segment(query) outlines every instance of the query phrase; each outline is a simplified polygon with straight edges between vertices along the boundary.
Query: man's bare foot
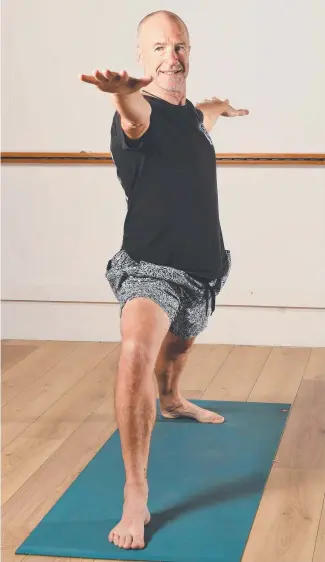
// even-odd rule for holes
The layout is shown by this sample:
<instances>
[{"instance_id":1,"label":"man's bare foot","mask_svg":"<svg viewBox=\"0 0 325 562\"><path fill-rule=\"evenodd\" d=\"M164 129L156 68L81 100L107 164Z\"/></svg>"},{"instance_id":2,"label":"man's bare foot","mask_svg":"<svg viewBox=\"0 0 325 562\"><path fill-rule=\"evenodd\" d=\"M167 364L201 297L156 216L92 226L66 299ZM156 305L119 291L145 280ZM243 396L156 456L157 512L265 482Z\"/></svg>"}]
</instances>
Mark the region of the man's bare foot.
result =
<instances>
[{"instance_id":1,"label":"man's bare foot","mask_svg":"<svg viewBox=\"0 0 325 562\"><path fill-rule=\"evenodd\" d=\"M160 400L160 407L162 416L166 418L170 418L187 417L195 419L201 423L208 423L219 424L224 422L224 418L218 414L202 408L196 405L181 397L179 399L167 400L166 399Z\"/></svg>"},{"instance_id":2,"label":"man's bare foot","mask_svg":"<svg viewBox=\"0 0 325 562\"><path fill-rule=\"evenodd\" d=\"M148 490L147 485L125 485L125 496L122 519L117 526L112 529L109 535L109 541L113 543L118 547L126 549L143 549L145 545L144 540L144 526L150 522L150 514L147 505Z\"/></svg>"}]
</instances>

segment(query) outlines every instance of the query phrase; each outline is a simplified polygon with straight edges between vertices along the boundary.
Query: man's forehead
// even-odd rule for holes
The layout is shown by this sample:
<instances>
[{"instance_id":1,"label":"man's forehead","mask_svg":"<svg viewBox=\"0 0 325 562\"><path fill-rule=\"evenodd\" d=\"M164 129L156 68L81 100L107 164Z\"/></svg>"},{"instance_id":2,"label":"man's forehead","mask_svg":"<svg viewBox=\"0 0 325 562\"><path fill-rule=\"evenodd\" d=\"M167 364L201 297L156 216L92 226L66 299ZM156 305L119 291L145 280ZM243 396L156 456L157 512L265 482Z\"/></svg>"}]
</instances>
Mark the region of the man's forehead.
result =
<instances>
[{"instance_id":1,"label":"man's forehead","mask_svg":"<svg viewBox=\"0 0 325 562\"><path fill-rule=\"evenodd\" d=\"M139 42L146 45L159 43L162 44L171 41L174 43L179 43L188 44L189 41L187 29L181 20L173 19L169 17L158 15L158 14L144 22L139 31Z\"/></svg>"}]
</instances>

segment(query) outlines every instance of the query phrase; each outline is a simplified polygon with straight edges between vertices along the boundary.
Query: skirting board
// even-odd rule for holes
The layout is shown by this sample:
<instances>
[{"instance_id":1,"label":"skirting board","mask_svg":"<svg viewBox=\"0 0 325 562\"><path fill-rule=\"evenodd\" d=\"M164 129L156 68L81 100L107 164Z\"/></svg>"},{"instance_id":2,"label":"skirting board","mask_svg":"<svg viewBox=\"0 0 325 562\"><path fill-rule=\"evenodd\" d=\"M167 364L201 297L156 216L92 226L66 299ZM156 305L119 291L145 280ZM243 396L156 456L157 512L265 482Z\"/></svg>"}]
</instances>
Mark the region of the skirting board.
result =
<instances>
[{"instance_id":1,"label":"skirting board","mask_svg":"<svg viewBox=\"0 0 325 562\"><path fill-rule=\"evenodd\" d=\"M197 343L218 343L238 345L266 345L312 347L325 347L325 309L305 309L246 307L217 307L214 314L209 320L208 328L196 339ZM120 341L119 308L118 304L45 303L2 302L2 315L1 338L8 339L84 341Z\"/></svg>"}]
</instances>

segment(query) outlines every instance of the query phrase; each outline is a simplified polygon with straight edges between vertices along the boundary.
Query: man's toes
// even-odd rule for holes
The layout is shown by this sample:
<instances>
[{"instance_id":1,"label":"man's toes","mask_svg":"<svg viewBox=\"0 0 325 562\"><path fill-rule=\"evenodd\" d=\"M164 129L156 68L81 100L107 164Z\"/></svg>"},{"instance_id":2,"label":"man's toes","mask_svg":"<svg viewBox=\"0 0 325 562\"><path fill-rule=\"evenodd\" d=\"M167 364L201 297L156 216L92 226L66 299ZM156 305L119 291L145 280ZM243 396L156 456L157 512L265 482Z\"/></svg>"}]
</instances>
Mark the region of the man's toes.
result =
<instances>
[{"instance_id":1,"label":"man's toes","mask_svg":"<svg viewBox=\"0 0 325 562\"><path fill-rule=\"evenodd\" d=\"M109 535L109 540L111 543L115 543L114 542L115 533L114 530L112 530Z\"/></svg>"},{"instance_id":2,"label":"man's toes","mask_svg":"<svg viewBox=\"0 0 325 562\"><path fill-rule=\"evenodd\" d=\"M219 415L215 415L217 416L214 416L213 421L215 423L223 423L224 421L224 417Z\"/></svg>"},{"instance_id":3,"label":"man's toes","mask_svg":"<svg viewBox=\"0 0 325 562\"><path fill-rule=\"evenodd\" d=\"M115 546L119 546L119 542L120 538L118 534L115 533L113 538L113 542Z\"/></svg>"},{"instance_id":4,"label":"man's toes","mask_svg":"<svg viewBox=\"0 0 325 562\"><path fill-rule=\"evenodd\" d=\"M132 549L140 549L144 548L144 541L142 537L138 535L135 535L133 538L132 545Z\"/></svg>"},{"instance_id":5,"label":"man's toes","mask_svg":"<svg viewBox=\"0 0 325 562\"><path fill-rule=\"evenodd\" d=\"M114 534L112 530L109 534L108 539L109 537L109 542L113 542L113 538Z\"/></svg>"},{"instance_id":6,"label":"man's toes","mask_svg":"<svg viewBox=\"0 0 325 562\"><path fill-rule=\"evenodd\" d=\"M129 534L125 536L124 547L124 549L130 549L132 544L132 535Z\"/></svg>"},{"instance_id":7,"label":"man's toes","mask_svg":"<svg viewBox=\"0 0 325 562\"><path fill-rule=\"evenodd\" d=\"M120 546L118 547L122 548L124 547L125 539L125 535L121 535L119 538L119 540L117 546Z\"/></svg>"}]
</instances>

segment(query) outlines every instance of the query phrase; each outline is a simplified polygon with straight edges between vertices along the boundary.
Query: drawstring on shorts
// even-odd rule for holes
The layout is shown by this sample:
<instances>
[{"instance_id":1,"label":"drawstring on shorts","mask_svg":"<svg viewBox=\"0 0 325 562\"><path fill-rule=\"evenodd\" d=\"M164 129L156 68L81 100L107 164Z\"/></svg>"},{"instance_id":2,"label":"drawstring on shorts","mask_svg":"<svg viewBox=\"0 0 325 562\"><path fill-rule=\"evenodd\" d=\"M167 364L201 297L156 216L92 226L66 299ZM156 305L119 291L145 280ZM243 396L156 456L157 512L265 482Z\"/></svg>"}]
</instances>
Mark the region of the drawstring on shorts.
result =
<instances>
[{"instance_id":1,"label":"drawstring on shorts","mask_svg":"<svg viewBox=\"0 0 325 562\"><path fill-rule=\"evenodd\" d=\"M209 306L209 298L211 295L211 311L210 315L212 315L215 309L215 289L211 286L209 281L203 281L203 282L205 289L204 296L206 300L206 313L208 316Z\"/></svg>"}]
</instances>

